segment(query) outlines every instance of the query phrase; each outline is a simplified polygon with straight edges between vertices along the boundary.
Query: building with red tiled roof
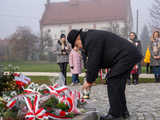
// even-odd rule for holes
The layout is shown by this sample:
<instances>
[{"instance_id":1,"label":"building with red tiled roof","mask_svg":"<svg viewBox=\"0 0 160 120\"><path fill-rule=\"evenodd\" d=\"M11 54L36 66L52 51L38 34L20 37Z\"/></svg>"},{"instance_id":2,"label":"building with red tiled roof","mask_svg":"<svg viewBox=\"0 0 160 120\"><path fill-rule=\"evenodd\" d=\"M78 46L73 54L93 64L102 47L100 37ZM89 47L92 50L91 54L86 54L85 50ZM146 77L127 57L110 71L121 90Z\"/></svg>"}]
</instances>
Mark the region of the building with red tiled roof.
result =
<instances>
[{"instance_id":1,"label":"building with red tiled roof","mask_svg":"<svg viewBox=\"0 0 160 120\"><path fill-rule=\"evenodd\" d=\"M56 3L52 2L52 3L48 0L47 0L47 4L45 6L45 10L40 21L40 27L42 35L46 34L50 34L53 39L55 40L59 39L59 37L61 33L68 34L68 32L72 29L78 29L82 28L87 29L95 29L106 30L114 32L124 37L126 37L131 29L133 20L132 19L131 5L130 0L70 0L66 2L62 2Z\"/></svg>"}]
</instances>

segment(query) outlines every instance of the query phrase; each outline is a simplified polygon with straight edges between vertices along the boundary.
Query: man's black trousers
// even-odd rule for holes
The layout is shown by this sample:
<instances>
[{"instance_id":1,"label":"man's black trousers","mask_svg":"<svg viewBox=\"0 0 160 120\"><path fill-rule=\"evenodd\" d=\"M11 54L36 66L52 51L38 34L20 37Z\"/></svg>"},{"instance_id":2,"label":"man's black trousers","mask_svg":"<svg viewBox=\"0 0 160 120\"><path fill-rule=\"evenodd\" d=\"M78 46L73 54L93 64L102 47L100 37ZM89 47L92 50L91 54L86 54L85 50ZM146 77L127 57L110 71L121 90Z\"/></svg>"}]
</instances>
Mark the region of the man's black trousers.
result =
<instances>
[{"instance_id":1,"label":"man's black trousers","mask_svg":"<svg viewBox=\"0 0 160 120\"><path fill-rule=\"evenodd\" d=\"M118 117L120 116L127 111L128 111L126 103L126 99L125 92L126 84L129 73L130 72L126 72L125 74L114 77L108 79L108 95L109 99L110 107L109 113L113 115Z\"/></svg>"},{"instance_id":2,"label":"man's black trousers","mask_svg":"<svg viewBox=\"0 0 160 120\"><path fill-rule=\"evenodd\" d=\"M119 60L119 62L112 67L110 72L108 76L108 82L107 80L108 88L108 95L109 99L110 107L109 113L113 115L114 116L120 117L121 116L126 112L128 111L126 103L126 98L125 93L127 78L128 78L133 67L136 64L140 61L142 57L140 56L138 56L133 59L127 58Z\"/></svg>"}]
</instances>

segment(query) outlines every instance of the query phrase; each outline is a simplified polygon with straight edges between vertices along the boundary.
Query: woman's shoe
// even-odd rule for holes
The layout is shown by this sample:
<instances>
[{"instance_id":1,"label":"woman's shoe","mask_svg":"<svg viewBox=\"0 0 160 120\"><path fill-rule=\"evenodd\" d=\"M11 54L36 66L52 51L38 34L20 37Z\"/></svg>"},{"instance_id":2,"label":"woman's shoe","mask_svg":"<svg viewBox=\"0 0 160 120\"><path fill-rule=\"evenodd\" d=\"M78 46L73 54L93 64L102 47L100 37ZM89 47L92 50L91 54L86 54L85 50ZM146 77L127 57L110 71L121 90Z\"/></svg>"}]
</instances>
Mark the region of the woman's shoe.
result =
<instances>
[{"instance_id":1,"label":"woman's shoe","mask_svg":"<svg viewBox=\"0 0 160 120\"><path fill-rule=\"evenodd\" d=\"M82 83L78 83L79 87L81 84Z\"/></svg>"},{"instance_id":2,"label":"woman's shoe","mask_svg":"<svg viewBox=\"0 0 160 120\"><path fill-rule=\"evenodd\" d=\"M72 83L71 82L71 86L74 86L76 84Z\"/></svg>"}]
</instances>

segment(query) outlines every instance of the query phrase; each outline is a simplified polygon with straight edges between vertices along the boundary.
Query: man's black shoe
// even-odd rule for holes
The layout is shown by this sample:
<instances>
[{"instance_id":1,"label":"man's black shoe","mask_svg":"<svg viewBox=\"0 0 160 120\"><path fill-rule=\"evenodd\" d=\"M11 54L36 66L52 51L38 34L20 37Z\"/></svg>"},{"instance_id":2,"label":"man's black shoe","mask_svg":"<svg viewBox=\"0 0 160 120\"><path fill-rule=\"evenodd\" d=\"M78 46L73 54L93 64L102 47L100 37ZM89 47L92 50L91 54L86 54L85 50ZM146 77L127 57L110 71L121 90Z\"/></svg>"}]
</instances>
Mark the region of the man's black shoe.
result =
<instances>
[{"instance_id":1,"label":"man's black shoe","mask_svg":"<svg viewBox=\"0 0 160 120\"><path fill-rule=\"evenodd\" d=\"M128 111L127 111L122 114L122 115L124 119L126 119L130 117L130 115Z\"/></svg>"},{"instance_id":2,"label":"man's black shoe","mask_svg":"<svg viewBox=\"0 0 160 120\"><path fill-rule=\"evenodd\" d=\"M100 120L122 120L122 118L120 117L116 117L110 114L109 114L105 116L101 116Z\"/></svg>"}]
</instances>

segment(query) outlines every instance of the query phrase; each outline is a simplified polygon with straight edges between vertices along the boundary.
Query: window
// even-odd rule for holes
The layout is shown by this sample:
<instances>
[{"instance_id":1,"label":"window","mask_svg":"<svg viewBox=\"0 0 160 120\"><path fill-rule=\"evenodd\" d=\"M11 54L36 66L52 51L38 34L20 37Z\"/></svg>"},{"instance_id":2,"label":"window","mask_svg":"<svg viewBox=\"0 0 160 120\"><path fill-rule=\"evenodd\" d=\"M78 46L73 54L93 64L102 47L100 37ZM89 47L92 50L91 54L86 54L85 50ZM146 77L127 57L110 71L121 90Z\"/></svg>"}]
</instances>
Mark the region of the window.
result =
<instances>
[{"instance_id":1,"label":"window","mask_svg":"<svg viewBox=\"0 0 160 120\"><path fill-rule=\"evenodd\" d=\"M65 30L61 30L61 34L65 34Z\"/></svg>"},{"instance_id":2,"label":"window","mask_svg":"<svg viewBox=\"0 0 160 120\"><path fill-rule=\"evenodd\" d=\"M51 29L48 29L48 33L52 32L51 31Z\"/></svg>"}]
</instances>

